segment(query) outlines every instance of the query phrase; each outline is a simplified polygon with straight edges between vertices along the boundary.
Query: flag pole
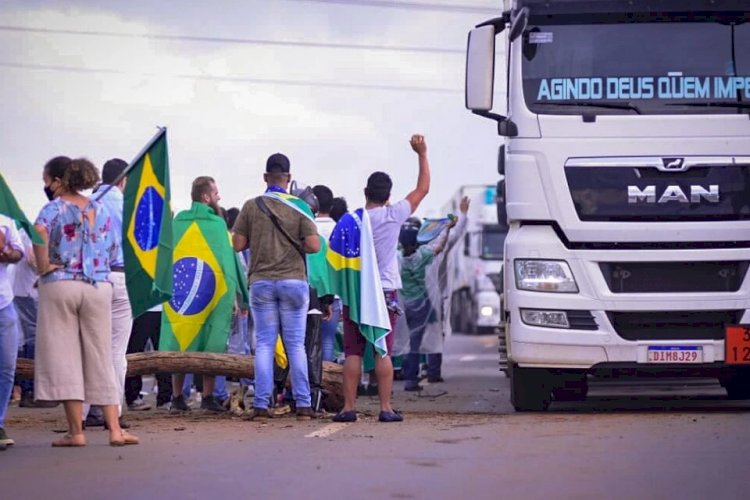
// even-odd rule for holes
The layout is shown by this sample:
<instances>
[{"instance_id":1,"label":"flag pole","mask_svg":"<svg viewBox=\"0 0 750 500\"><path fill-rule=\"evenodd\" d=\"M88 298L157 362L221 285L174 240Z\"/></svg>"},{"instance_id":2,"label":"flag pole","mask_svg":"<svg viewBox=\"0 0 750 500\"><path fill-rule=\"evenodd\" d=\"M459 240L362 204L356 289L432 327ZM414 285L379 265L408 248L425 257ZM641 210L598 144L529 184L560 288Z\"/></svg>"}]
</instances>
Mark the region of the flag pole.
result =
<instances>
[{"instance_id":1,"label":"flag pole","mask_svg":"<svg viewBox=\"0 0 750 500\"><path fill-rule=\"evenodd\" d=\"M162 135L166 133L166 127L157 127L158 131L148 142L123 171L115 179L102 190L97 192L94 200L98 201L111 189L118 184L128 175L135 165L153 145L157 141L161 138Z\"/></svg>"}]
</instances>

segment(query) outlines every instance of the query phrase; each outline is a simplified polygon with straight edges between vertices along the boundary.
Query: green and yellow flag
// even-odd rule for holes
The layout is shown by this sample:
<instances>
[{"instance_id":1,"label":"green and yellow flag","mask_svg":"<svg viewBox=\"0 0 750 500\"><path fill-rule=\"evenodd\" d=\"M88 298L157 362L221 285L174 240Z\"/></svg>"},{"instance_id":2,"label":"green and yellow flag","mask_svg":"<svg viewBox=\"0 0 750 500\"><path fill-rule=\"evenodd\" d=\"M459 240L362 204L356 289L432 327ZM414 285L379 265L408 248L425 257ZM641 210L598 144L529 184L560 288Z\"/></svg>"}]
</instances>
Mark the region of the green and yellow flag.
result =
<instances>
[{"instance_id":1,"label":"green and yellow flag","mask_svg":"<svg viewBox=\"0 0 750 500\"><path fill-rule=\"evenodd\" d=\"M163 351L184 351L224 353L230 332L233 308L238 293L244 305L248 303L247 283L239 260L230 243L230 236L224 220L205 204L193 202L191 209L180 212L173 221L175 244L173 259L173 292L171 300L164 305L159 349Z\"/></svg>"},{"instance_id":2,"label":"green and yellow flag","mask_svg":"<svg viewBox=\"0 0 750 500\"><path fill-rule=\"evenodd\" d=\"M172 254L173 242L170 199L169 166L166 131L163 127L130 166L124 193L123 222L123 234L122 241L125 266L126 282L133 316L137 317L152 307L170 299L172 292Z\"/></svg>"},{"instance_id":3,"label":"green and yellow flag","mask_svg":"<svg viewBox=\"0 0 750 500\"><path fill-rule=\"evenodd\" d=\"M43 245L44 243L41 237L26 217L24 213L19 206L9 187L0 173L0 214L5 215L14 220L18 228L26 231L33 243L39 245Z\"/></svg>"}]
</instances>

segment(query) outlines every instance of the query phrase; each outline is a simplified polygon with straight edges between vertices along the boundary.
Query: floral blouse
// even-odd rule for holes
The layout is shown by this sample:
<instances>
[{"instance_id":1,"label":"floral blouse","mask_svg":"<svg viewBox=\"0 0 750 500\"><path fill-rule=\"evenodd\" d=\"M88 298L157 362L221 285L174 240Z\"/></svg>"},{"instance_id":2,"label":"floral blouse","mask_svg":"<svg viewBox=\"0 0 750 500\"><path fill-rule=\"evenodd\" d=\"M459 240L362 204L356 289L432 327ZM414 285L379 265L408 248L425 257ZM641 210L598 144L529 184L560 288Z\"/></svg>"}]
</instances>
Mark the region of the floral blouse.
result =
<instances>
[{"instance_id":1,"label":"floral blouse","mask_svg":"<svg viewBox=\"0 0 750 500\"><path fill-rule=\"evenodd\" d=\"M104 205L91 199L82 211L77 205L57 198L43 207L34 224L46 227L49 237L48 248L50 264L61 265L61 268L40 278L42 283L64 280L81 280L93 283L107 281L110 273L110 262L117 257L118 246L111 233L112 221L109 213ZM87 214L92 210L96 211L93 225L89 224Z\"/></svg>"}]
</instances>

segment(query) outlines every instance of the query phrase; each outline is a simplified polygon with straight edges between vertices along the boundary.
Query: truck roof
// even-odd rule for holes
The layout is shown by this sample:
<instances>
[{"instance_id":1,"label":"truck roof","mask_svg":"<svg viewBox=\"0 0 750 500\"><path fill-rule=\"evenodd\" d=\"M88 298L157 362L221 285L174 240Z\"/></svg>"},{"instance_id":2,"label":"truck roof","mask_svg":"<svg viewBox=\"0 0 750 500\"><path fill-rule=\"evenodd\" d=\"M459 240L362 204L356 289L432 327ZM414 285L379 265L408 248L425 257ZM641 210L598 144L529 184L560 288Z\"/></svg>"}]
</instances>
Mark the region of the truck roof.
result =
<instances>
[{"instance_id":1,"label":"truck roof","mask_svg":"<svg viewBox=\"0 0 750 500\"><path fill-rule=\"evenodd\" d=\"M586 14L597 14L639 12L696 12L745 12L748 4L747 0L557 0L553 1L547 0L516 0L516 7L529 7L532 15Z\"/></svg>"}]
</instances>

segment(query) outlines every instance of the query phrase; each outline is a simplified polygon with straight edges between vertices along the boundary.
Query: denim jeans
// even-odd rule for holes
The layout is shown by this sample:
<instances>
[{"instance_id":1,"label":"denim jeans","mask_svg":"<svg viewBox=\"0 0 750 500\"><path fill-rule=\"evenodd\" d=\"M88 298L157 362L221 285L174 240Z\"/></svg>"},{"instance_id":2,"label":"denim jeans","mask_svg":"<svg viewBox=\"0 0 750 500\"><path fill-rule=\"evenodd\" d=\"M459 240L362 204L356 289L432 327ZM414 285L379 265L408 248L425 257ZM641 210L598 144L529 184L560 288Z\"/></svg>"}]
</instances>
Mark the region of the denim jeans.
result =
<instances>
[{"instance_id":1,"label":"denim jeans","mask_svg":"<svg viewBox=\"0 0 750 500\"><path fill-rule=\"evenodd\" d=\"M253 283L250 288L251 294L251 308L255 325L256 343L255 372L255 387L254 408L268 408L273 389L274 349L278 334L281 333L290 367L293 394L297 408L310 407L311 403L307 358L305 350L305 339L306 321L309 302L309 289L306 281L287 279L283 280L260 280Z\"/></svg>"},{"instance_id":2,"label":"denim jeans","mask_svg":"<svg viewBox=\"0 0 750 500\"><path fill-rule=\"evenodd\" d=\"M0 311L0 428L4 428L5 417L13 388L18 350L18 342L19 332L18 319L15 308L12 302Z\"/></svg>"},{"instance_id":3,"label":"denim jeans","mask_svg":"<svg viewBox=\"0 0 750 500\"><path fill-rule=\"evenodd\" d=\"M327 320L322 322L321 327L323 361L334 361L334 351L335 337L341 315L342 307L341 298L336 298L333 303L332 308L332 316Z\"/></svg>"},{"instance_id":4,"label":"denim jeans","mask_svg":"<svg viewBox=\"0 0 750 500\"><path fill-rule=\"evenodd\" d=\"M247 324L247 317L238 313L233 315L230 335L227 346L227 353L249 355L250 353ZM230 396L226 386L226 376L216 376L213 395L222 402ZM245 378L241 378L240 383L247 386L252 384L252 380Z\"/></svg>"},{"instance_id":5,"label":"denim jeans","mask_svg":"<svg viewBox=\"0 0 750 500\"><path fill-rule=\"evenodd\" d=\"M34 355L36 339L36 321L38 306L38 299L31 297L19 297L14 297L14 304L17 314L22 336L21 347L18 354L25 358L30 359L34 359ZM20 379L19 384L23 393L33 393L33 379Z\"/></svg>"}]
</instances>

